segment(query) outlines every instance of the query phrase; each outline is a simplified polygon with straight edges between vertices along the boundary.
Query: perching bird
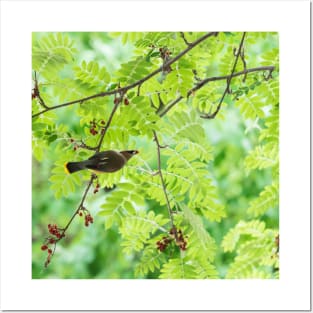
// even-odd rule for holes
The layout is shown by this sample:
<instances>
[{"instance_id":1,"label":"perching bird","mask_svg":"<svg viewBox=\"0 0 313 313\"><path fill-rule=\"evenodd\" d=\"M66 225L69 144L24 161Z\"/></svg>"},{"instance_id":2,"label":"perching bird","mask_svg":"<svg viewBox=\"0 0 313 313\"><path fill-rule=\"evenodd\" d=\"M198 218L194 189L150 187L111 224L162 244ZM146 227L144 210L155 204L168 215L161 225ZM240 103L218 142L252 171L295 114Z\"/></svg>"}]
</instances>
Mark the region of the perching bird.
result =
<instances>
[{"instance_id":1,"label":"perching bird","mask_svg":"<svg viewBox=\"0 0 313 313\"><path fill-rule=\"evenodd\" d=\"M96 173L109 173L117 171L121 169L127 162L131 157L139 153L140 152L136 150L132 150L120 151L120 152L112 150L105 151L96 153L88 159L83 161L77 162L69 162L64 164L65 172L69 174L82 170L88 169Z\"/></svg>"}]
</instances>

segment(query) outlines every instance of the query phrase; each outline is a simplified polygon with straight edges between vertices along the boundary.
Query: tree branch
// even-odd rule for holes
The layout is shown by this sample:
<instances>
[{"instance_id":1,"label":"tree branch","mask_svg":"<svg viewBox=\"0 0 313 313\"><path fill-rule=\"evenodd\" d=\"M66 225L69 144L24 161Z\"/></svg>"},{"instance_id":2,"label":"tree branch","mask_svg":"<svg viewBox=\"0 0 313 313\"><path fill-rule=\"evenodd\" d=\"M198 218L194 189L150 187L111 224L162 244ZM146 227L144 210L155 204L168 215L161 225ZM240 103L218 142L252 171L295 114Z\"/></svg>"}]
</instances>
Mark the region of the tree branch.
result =
<instances>
[{"instance_id":1,"label":"tree branch","mask_svg":"<svg viewBox=\"0 0 313 313\"><path fill-rule=\"evenodd\" d=\"M110 115L107 123L103 129L102 128L100 139L98 144L96 148L96 152L99 152L101 148L102 143L105 135L112 121L114 115L120 103L120 102L116 103L115 103ZM122 96L121 99L122 101Z\"/></svg>"},{"instance_id":2,"label":"tree branch","mask_svg":"<svg viewBox=\"0 0 313 313\"><path fill-rule=\"evenodd\" d=\"M40 94L38 82L36 70L34 73L34 87L32 91L32 99L36 99L37 98L39 102L42 107L48 110L49 108L45 103L45 102L41 96Z\"/></svg>"},{"instance_id":3,"label":"tree branch","mask_svg":"<svg viewBox=\"0 0 313 313\"><path fill-rule=\"evenodd\" d=\"M246 34L246 32L244 32L242 36L242 37L241 41L239 45L238 52L234 55L236 55L235 61L230 75L228 79L227 77L227 84L223 94L215 111L211 114L212 113L208 113L200 116L203 118L210 119L216 118L215 117L218 113L221 107L221 103L222 104L227 93L230 93L229 87L230 87L231 80L235 71L235 70L239 57L241 54L242 49L244 41Z\"/></svg>"},{"instance_id":4,"label":"tree branch","mask_svg":"<svg viewBox=\"0 0 313 313\"><path fill-rule=\"evenodd\" d=\"M93 173L84 192L83 196L79 205L77 209L74 213L71 218L67 224L63 229L61 237L59 240L65 236L65 233L74 219L75 217L82 208L84 208L84 203L89 190L93 182L96 177Z\"/></svg>"},{"instance_id":5,"label":"tree branch","mask_svg":"<svg viewBox=\"0 0 313 313\"><path fill-rule=\"evenodd\" d=\"M141 85L152 77L161 72L162 72L163 68L166 68L178 60L188 52L199 44L203 41L209 37L218 35L218 32L209 32L188 45L188 47L182 51L177 55L164 64L154 71L147 75L141 79L129 85L114 90L103 92L93 95L54 106L48 107L43 110L32 115L32 119L46 112L78 103L81 103L95 98L107 96L117 94L125 94L129 90L136 87Z\"/></svg>"},{"instance_id":6,"label":"tree branch","mask_svg":"<svg viewBox=\"0 0 313 313\"><path fill-rule=\"evenodd\" d=\"M63 238L65 237L65 234L67 230L73 221L76 215L77 216L81 210L86 211L84 204L85 201L88 193L91 187L93 182L97 177L95 174L91 174L91 176L86 188L84 192L81 200L77 208L70 219L66 225L58 234L57 239L53 238L47 238L46 243L47 244L52 243L54 244L54 248L53 252L49 253L47 259L45 263L45 267L47 267L51 260L51 258L55 251L57 241L58 242ZM122 93L119 102L115 102L107 123L105 127L101 131L99 140L98 144L95 148L89 147L87 147L91 150L95 150L95 153L99 152L101 148L102 143L110 125L111 125L112 120L115 113L119 105L122 101L123 97ZM47 248L47 245L43 245L46 246Z\"/></svg>"},{"instance_id":7,"label":"tree branch","mask_svg":"<svg viewBox=\"0 0 313 313\"><path fill-rule=\"evenodd\" d=\"M180 32L180 34L183 40L188 47L190 44L187 40L185 36L184 32Z\"/></svg>"},{"instance_id":8,"label":"tree branch","mask_svg":"<svg viewBox=\"0 0 313 313\"><path fill-rule=\"evenodd\" d=\"M210 77L202 80L198 83L191 89L187 92L187 98L191 95L196 91L200 89L208 83L213 81L224 80L229 80L230 78L237 77L243 75L247 76L246 75L250 73L262 71L269 71L269 73L272 73L275 68L274 66L262 66L264 67L259 67L247 69L246 70L235 73L229 75L213 77ZM185 97L179 96L158 113L159 116L162 117L172 108Z\"/></svg>"},{"instance_id":9,"label":"tree branch","mask_svg":"<svg viewBox=\"0 0 313 313\"><path fill-rule=\"evenodd\" d=\"M174 233L175 239L176 241L178 238L176 228L174 224L173 212L170 205L169 199L167 194L166 187L162 172L161 165L161 155L160 150L164 147L160 145L156 132L156 131L153 130L154 139L156 143L157 148L158 166L158 173L160 177L163 191L165 198L167 206L170 219L171 223L171 229L172 229Z\"/></svg>"}]
</instances>

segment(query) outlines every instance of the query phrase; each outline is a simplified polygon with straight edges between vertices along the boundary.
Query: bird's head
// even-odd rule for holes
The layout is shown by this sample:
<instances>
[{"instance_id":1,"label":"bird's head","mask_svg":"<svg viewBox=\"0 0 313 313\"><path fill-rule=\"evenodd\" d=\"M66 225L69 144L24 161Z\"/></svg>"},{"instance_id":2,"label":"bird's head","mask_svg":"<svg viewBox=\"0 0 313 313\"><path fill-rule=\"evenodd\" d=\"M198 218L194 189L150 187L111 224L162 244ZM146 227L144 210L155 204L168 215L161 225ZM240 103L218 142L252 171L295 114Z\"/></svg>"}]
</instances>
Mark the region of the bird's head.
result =
<instances>
[{"instance_id":1,"label":"bird's head","mask_svg":"<svg viewBox=\"0 0 313 313\"><path fill-rule=\"evenodd\" d=\"M139 153L139 151L137 150L126 150L124 151L120 151L121 154L128 160L135 155Z\"/></svg>"}]
</instances>

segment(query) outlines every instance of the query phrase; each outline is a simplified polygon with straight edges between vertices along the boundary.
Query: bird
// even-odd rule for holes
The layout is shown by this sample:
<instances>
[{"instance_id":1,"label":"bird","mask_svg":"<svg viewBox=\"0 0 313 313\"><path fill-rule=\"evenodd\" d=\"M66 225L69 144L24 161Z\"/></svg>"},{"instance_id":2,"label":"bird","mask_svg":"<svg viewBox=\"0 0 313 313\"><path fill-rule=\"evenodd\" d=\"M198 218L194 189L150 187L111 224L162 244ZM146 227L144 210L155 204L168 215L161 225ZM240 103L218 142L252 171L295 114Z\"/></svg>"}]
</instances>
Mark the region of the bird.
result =
<instances>
[{"instance_id":1,"label":"bird","mask_svg":"<svg viewBox=\"0 0 313 313\"><path fill-rule=\"evenodd\" d=\"M78 171L87 169L97 174L104 173L110 173L115 172L121 169L127 162L131 158L140 152L137 150L128 150L122 151L108 150L106 151L98 152L91 156L89 159L77 162L68 162L64 164L64 169L67 174L71 174Z\"/></svg>"}]
</instances>

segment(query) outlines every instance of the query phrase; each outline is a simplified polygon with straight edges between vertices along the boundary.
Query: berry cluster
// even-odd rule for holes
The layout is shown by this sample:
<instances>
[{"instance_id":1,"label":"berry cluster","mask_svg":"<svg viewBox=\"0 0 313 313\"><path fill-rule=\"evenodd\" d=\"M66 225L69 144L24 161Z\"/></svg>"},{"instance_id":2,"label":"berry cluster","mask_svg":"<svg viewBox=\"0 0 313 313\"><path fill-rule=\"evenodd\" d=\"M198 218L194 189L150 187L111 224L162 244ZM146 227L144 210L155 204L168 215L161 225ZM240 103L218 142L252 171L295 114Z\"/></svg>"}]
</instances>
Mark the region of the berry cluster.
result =
<instances>
[{"instance_id":1,"label":"berry cluster","mask_svg":"<svg viewBox=\"0 0 313 313\"><path fill-rule=\"evenodd\" d=\"M105 121L103 120L100 121L100 126L99 123L98 124L94 118L91 122L90 120L90 133L94 136L98 134L99 132L99 125L100 127L104 125L105 125Z\"/></svg>"},{"instance_id":2,"label":"berry cluster","mask_svg":"<svg viewBox=\"0 0 313 313\"><path fill-rule=\"evenodd\" d=\"M163 252L171 242L175 241L176 246L177 246L181 249L179 250L185 251L187 248L187 242L183 235L182 231L180 229L178 230L174 227L170 229L169 234L168 236L163 236L161 240L157 241L156 246L157 244L157 249L161 252Z\"/></svg>"},{"instance_id":3,"label":"berry cluster","mask_svg":"<svg viewBox=\"0 0 313 313\"><path fill-rule=\"evenodd\" d=\"M48 249L48 245L45 244L41 246L41 250L44 251Z\"/></svg>"},{"instance_id":4,"label":"berry cluster","mask_svg":"<svg viewBox=\"0 0 313 313\"><path fill-rule=\"evenodd\" d=\"M46 268L51 261L51 258L53 254L53 250L52 249L48 247L48 244L44 244L41 246L41 250L43 251L47 251L48 254L47 255L46 261L45 261L44 265Z\"/></svg>"},{"instance_id":5,"label":"berry cluster","mask_svg":"<svg viewBox=\"0 0 313 313\"><path fill-rule=\"evenodd\" d=\"M170 55L172 54L170 50L166 47L162 47L164 48L159 48L160 56L162 58L163 62L163 64L167 63L170 59ZM172 70L171 66L169 64L167 67L163 66L163 72L166 73L170 73Z\"/></svg>"},{"instance_id":6,"label":"berry cluster","mask_svg":"<svg viewBox=\"0 0 313 313\"><path fill-rule=\"evenodd\" d=\"M180 250L184 251L186 250L187 242L183 235L182 231L179 229L178 231L177 229L176 236L176 244L180 249ZM175 230L171 229L170 232L170 234L174 235L175 234Z\"/></svg>"},{"instance_id":7,"label":"berry cluster","mask_svg":"<svg viewBox=\"0 0 313 313\"><path fill-rule=\"evenodd\" d=\"M95 194L99 191L100 187L100 185L98 181L93 192Z\"/></svg>"},{"instance_id":8,"label":"berry cluster","mask_svg":"<svg viewBox=\"0 0 313 313\"><path fill-rule=\"evenodd\" d=\"M122 98L120 97L115 97L114 99L114 103L115 105L119 104L122 100Z\"/></svg>"},{"instance_id":9,"label":"berry cluster","mask_svg":"<svg viewBox=\"0 0 313 313\"><path fill-rule=\"evenodd\" d=\"M74 142L76 141L72 138L69 138L70 143L74 145L73 148L74 152L75 151L81 146L76 142Z\"/></svg>"},{"instance_id":10,"label":"berry cluster","mask_svg":"<svg viewBox=\"0 0 313 313\"><path fill-rule=\"evenodd\" d=\"M84 214L85 223L84 223L87 228L90 224L91 223L93 223L93 218L89 212L84 206L83 208L78 211L78 214L81 218L83 215Z\"/></svg>"},{"instance_id":11,"label":"berry cluster","mask_svg":"<svg viewBox=\"0 0 313 313\"><path fill-rule=\"evenodd\" d=\"M116 104L116 105L122 102L122 97L115 97L114 100L114 104ZM129 103L130 103L128 98L124 98L124 103L125 105L129 105Z\"/></svg>"},{"instance_id":12,"label":"berry cluster","mask_svg":"<svg viewBox=\"0 0 313 313\"><path fill-rule=\"evenodd\" d=\"M51 234L59 239L65 236L65 234L60 232L62 232L62 231L56 224L50 225L52 224L48 224L48 230L50 234Z\"/></svg>"},{"instance_id":13,"label":"berry cluster","mask_svg":"<svg viewBox=\"0 0 313 313\"><path fill-rule=\"evenodd\" d=\"M46 268L51 261L51 258L53 255L56 243L57 243L57 241L65 236L63 232L61 233L59 228L58 228L56 224L51 225L50 223L48 226L49 233L53 235L54 237L47 237L45 243L41 246L41 250L43 251L47 251L47 257L44 265L45 265ZM54 248L53 250L48 246L50 245L54 244Z\"/></svg>"},{"instance_id":14,"label":"berry cluster","mask_svg":"<svg viewBox=\"0 0 313 313\"><path fill-rule=\"evenodd\" d=\"M85 214L85 226L88 227L90 223L93 223L93 218L90 214L89 212L86 216Z\"/></svg>"},{"instance_id":15,"label":"berry cluster","mask_svg":"<svg viewBox=\"0 0 313 313\"><path fill-rule=\"evenodd\" d=\"M157 249L161 252L163 252L167 247L173 239L168 236L163 236L162 239L156 242L157 245Z\"/></svg>"},{"instance_id":16,"label":"berry cluster","mask_svg":"<svg viewBox=\"0 0 313 313\"><path fill-rule=\"evenodd\" d=\"M39 95L39 90L37 86L34 86L36 87L32 89L32 100L38 97Z\"/></svg>"},{"instance_id":17,"label":"berry cluster","mask_svg":"<svg viewBox=\"0 0 313 313\"><path fill-rule=\"evenodd\" d=\"M159 48L160 55L162 59L167 61L169 58L169 56L173 53L166 47L161 48L163 47Z\"/></svg>"}]
</instances>

